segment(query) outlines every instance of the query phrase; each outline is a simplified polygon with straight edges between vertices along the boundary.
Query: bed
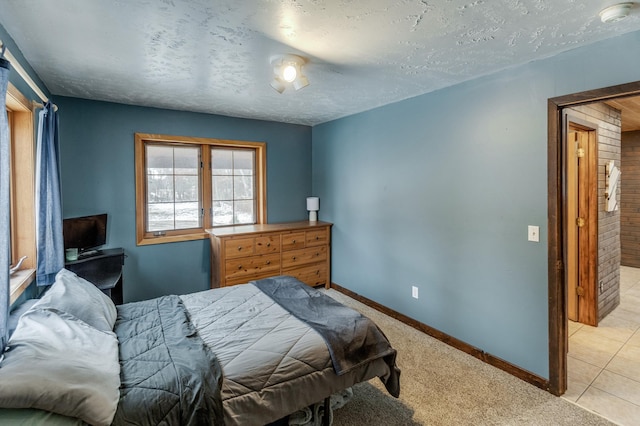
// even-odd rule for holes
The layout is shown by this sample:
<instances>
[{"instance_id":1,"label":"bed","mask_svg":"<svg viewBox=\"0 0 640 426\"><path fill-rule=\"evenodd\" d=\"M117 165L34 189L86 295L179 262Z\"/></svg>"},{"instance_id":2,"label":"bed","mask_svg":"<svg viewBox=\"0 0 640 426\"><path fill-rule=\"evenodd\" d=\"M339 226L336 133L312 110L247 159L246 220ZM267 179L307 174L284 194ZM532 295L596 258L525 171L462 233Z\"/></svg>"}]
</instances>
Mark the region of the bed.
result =
<instances>
[{"instance_id":1,"label":"bed","mask_svg":"<svg viewBox=\"0 0 640 426\"><path fill-rule=\"evenodd\" d=\"M329 397L340 393L357 383L379 377L391 395L398 397L400 372L395 363L396 353L382 332L367 318L291 277L283 276L180 296L169 296L116 306L92 285L68 271L62 269L51 289L21 316L0 368L0 424L107 424L265 425L318 403L330 412Z\"/></svg>"}]
</instances>

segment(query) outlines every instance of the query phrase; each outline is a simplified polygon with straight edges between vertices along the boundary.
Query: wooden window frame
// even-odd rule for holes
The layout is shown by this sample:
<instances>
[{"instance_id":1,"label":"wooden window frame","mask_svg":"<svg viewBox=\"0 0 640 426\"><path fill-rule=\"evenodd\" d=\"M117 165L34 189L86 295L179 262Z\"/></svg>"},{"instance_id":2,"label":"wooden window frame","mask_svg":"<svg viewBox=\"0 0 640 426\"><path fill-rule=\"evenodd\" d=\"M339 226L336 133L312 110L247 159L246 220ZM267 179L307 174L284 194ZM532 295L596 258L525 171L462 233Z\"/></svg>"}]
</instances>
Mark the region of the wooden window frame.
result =
<instances>
[{"instance_id":1,"label":"wooden window frame","mask_svg":"<svg viewBox=\"0 0 640 426\"><path fill-rule=\"evenodd\" d=\"M35 159L34 114L32 108L32 104L13 84L9 83L6 98L6 108L10 111L11 165L11 239L11 259L13 265L21 256L27 256L20 269L10 277L10 305L14 302L34 280L36 272L35 194Z\"/></svg>"},{"instance_id":2,"label":"wooden window frame","mask_svg":"<svg viewBox=\"0 0 640 426\"><path fill-rule=\"evenodd\" d=\"M211 166L210 147L243 148L253 149L255 153L255 183L256 205L256 224L266 224L266 143L262 142L242 141L179 136L136 133L134 140L135 147L136 211L136 239L137 245L146 245L196 240L209 238L206 229L212 228L211 214L210 210L212 189L211 184ZM209 171L200 175L200 202L204 209L204 214L201 228L167 231L159 235L146 231L146 213L147 209L146 184L146 162L145 145L154 143L165 145L169 144L198 145L201 149L202 170Z\"/></svg>"}]
</instances>

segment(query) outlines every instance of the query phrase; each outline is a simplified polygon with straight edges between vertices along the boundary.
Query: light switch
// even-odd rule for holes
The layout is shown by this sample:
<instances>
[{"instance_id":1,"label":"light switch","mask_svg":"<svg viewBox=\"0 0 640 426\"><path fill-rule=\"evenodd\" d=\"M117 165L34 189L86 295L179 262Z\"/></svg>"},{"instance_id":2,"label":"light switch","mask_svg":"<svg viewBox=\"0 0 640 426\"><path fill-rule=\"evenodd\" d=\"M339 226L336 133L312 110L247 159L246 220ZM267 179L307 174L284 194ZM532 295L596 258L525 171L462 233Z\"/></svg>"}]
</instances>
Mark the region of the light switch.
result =
<instances>
[{"instance_id":1,"label":"light switch","mask_svg":"<svg viewBox=\"0 0 640 426\"><path fill-rule=\"evenodd\" d=\"M528 241L537 242L539 242L539 226L528 225Z\"/></svg>"}]
</instances>

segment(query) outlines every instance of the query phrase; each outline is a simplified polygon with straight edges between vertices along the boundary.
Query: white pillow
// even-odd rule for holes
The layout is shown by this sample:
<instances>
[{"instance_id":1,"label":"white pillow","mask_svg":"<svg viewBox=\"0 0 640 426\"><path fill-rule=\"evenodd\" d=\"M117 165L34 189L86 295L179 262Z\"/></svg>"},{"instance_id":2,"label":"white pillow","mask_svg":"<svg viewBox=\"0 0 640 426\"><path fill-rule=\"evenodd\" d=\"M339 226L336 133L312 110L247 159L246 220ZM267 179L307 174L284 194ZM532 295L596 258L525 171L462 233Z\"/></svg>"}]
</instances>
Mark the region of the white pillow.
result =
<instances>
[{"instance_id":1,"label":"white pillow","mask_svg":"<svg viewBox=\"0 0 640 426\"><path fill-rule=\"evenodd\" d=\"M55 282L39 301L35 303L31 309L48 309L67 313L102 331L112 331L117 315L115 306L111 299L93 284L68 270L62 269L56 276Z\"/></svg>"},{"instance_id":2,"label":"white pillow","mask_svg":"<svg viewBox=\"0 0 640 426\"><path fill-rule=\"evenodd\" d=\"M92 425L109 425L112 421L116 411L119 398L120 370L118 355L118 340L112 331L100 331L66 313L45 309L32 309L21 316L17 327L8 343L9 348L0 366L0 408L32 408L44 410L80 419Z\"/></svg>"}]
</instances>

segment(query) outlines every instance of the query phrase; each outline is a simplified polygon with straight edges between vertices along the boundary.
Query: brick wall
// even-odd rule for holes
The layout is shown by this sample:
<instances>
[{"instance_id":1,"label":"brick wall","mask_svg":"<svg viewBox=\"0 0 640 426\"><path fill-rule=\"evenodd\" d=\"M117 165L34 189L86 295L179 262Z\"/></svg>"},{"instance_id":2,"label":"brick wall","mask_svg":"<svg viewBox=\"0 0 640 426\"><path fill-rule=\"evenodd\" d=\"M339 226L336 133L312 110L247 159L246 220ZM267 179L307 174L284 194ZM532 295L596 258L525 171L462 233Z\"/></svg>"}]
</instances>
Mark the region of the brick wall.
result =
<instances>
[{"instance_id":1,"label":"brick wall","mask_svg":"<svg viewBox=\"0 0 640 426\"><path fill-rule=\"evenodd\" d=\"M619 111L603 103L598 103L571 108L571 115L598 126L598 143L599 147L598 158L598 265L598 322L618 306L620 302L620 271L621 253L620 230L620 185L617 193L619 209L613 212L605 212L605 166L609 161L614 160L616 166L622 170L621 163L621 115ZM621 176L621 182L624 182L625 177L624 172Z\"/></svg>"},{"instance_id":2,"label":"brick wall","mask_svg":"<svg viewBox=\"0 0 640 426\"><path fill-rule=\"evenodd\" d=\"M621 191L622 195L620 208L621 216L621 265L640 268L640 131L622 132L622 151L621 172L622 170Z\"/></svg>"}]
</instances>

